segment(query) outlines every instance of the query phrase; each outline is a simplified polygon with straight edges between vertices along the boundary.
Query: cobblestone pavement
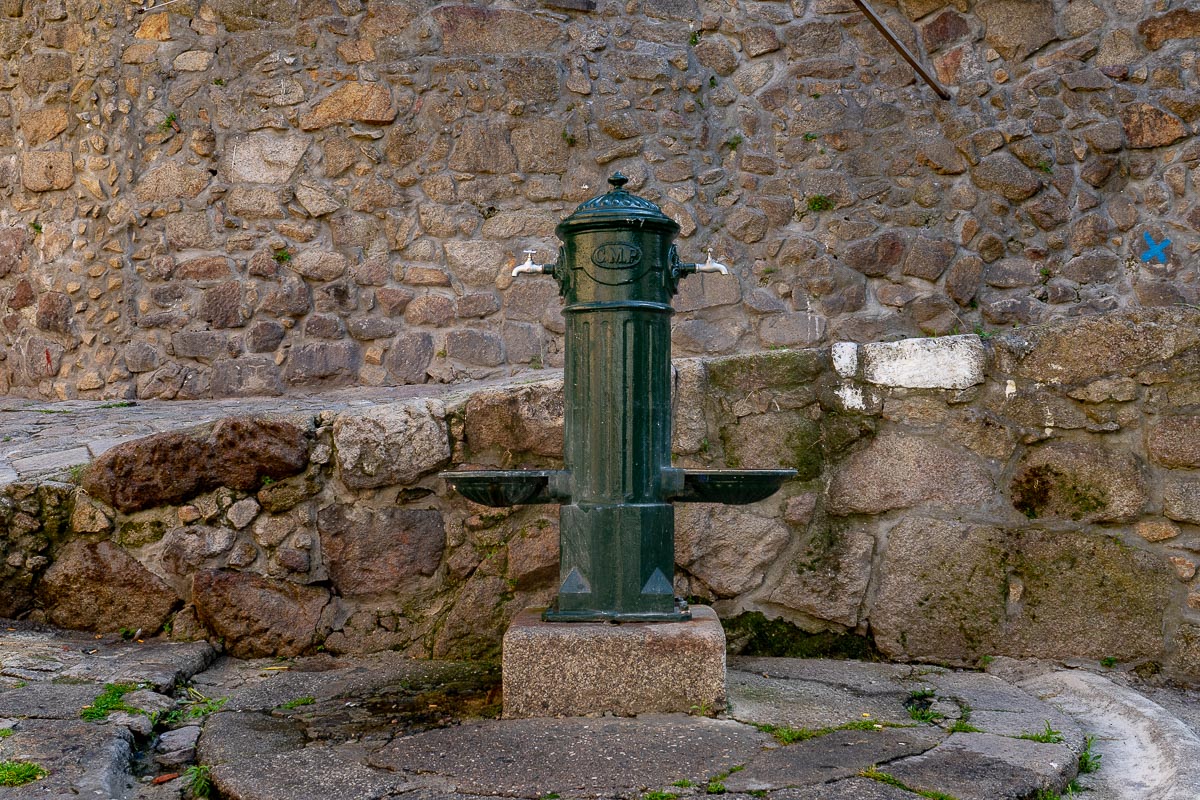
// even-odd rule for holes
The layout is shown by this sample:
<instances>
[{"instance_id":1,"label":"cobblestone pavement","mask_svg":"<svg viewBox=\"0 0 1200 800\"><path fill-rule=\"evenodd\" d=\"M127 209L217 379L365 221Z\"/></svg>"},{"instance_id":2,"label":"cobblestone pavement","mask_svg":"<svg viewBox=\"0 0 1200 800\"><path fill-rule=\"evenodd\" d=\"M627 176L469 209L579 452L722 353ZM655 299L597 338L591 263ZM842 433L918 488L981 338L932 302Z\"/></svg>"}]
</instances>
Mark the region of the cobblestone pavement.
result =
<instances>
[{"instance_id":1,"label":"cobblestone pavement","mask_svg":"<svg viewBox=\"0 0 1200 800\"><path fill-rule=\"evenodd\" d=\"M43 777L19 787L0 787L0 798L96 797L114 800L178 800L195 781L209 781L223 800L383 800L387 798L552 797L677 798L723 793L732 798L768 797L780 800L915 800L918 796L975 800L1034 800L1086 789L1091 800L1139 800L1196 797L1197 779L1187 776L1199 741L1189 724L1123 682L1082 670L998 658L994 675L914 665L771 658L731 658L728 676L731 709L721 718L682 715L499 720L498 674L494 665L411 660L394 653L247 661L223 657L205 643L142 642L0 621L0 733L0 762L35 763ZM1102 756L1099 772L1075 774L1091 733L1101 734L1089 747ZM1171 703L1187 703L1187 693L1158 687L1150 691Z\"/></svg>"}]
</instances>

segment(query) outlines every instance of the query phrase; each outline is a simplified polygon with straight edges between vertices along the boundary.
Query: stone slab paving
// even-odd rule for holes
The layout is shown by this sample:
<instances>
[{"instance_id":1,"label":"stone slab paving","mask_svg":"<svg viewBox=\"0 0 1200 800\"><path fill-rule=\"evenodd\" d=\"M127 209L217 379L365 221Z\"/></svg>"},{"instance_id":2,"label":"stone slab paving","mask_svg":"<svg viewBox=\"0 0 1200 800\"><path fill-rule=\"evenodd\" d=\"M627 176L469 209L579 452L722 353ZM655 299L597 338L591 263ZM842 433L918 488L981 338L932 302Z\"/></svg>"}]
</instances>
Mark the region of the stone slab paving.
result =
<instances>
[{"instance_id":1,"label":"stone slab paving","mask_svg":"<svg viewBox=\"0 0 1200 800\"><path fill-rule=\"evenodd\" d=\"M889 728L881 730L850 730L834 731L798 746L776 747L756 757L744 769L732 774L723 782L729 791L742 792L782 789L798 785L821 785L855 777L863 771L905 756L918 755L932 749L946 738L946 732L930 727L916 728Z\"/></svg>"},{"instance_id":2,"label":"stone slab paving","mask_svg":"<svg viewBox=\"0 0 1200 800\"><path fill-rule=\"evenodd\" d=\"M1069 779L1076 775L1076 755L1066 745L1032 741L987 733L957 733L927 752L899 760L886 766L886 771L907 786L920 792L936 792L963 800L1026 800L1042 790L1060 791L1065 788L1064 775Z\"/></svg>"},{"instance_id":3,"label":"stone slab paving","mask_svg":"<svg viewBox=\"0 0 1200 800\"><path fill-rule=\"evenodd\" d=\"M79 720L77 707L74 719L25 718L12 721L13 734L0 741L0 761L32 762L43 766L50 773L44 778L26 786L0 789L0 798L80 796L106 798L122 798L133 784L128 778L128 769L134 745L134 737L129 728L114 724L99 725Z\"/></svg>"},{"instance_id":4,"label":"stone slab paving","mask_svg":"<svg viewBox=\"0 0 1200 800\"><path fill-rule=\"evenodd\" d=\"M845 662L814 660L759 658L732 658L727 678L728 690L739 718L761 724L770 724L804 728L825 728L868 716L880 722L907 724L912 720L903 704L924 672L916 668L883 664L861 663L851 670L845 669ZM910 685L904 685L909 678L915 681Z\"/></svg>"},{"instance_id":5,"label":"stone slab paving","mask_svg":"<svg viewBox=\"0 0 1200 800\"><path fill-rule=\"evenodd\" d=\"M1073 778L1086 732L1102 736L1106 762L1099 774L1080 777L1092 800L1171 800L1200 797L1200 778L1192 777L1200 743L1188 724L1139 692L1090 672L997 659L996 674L951 671L937 667L794 659L729 659L730 714L720 719L681 715L499 720L498 676L493 665L420 661L389 653L357 657L318 656L285 660L240 660L217 656L207 645L127 641L0 621L0 731L0 760L34 760L50 774L22 787L0 787L0 798L97 797L112 800L180 800L185 779L168 777L194 763L206 765L222 800L463 800L494 797L643 798L647 792L665 792L684 800L723 790L728 800L913 800L922 795L968 800L1031 800L1041 791L1062 792ZM153 724L145 714L116 712L100 723L80 719L80 711L114 680L141 683L145 688L124 696L132 707L159 712ZM1062 741L1038 741L1018 736L1044 731L1048 723ZM1186 706L1188 694L1159 687L1153 691ZM915 722L909 709L930 719Z\"/></svg>"},{"instance_id":6,"label":"stone slab paving","mask_svg":"<svg viewBox=\"0 0 1200 800\"><path fill-rule=\"evenodd\" d=\"M1195 767L1200 761L1200 712L1195 705L1197 694L1194 690L1147 687L1129 675L1116 672L1104 676L1081 670L1061 670L1050 664L999 659L996 668L1017 685L1069 714L1096 738L1095 750L1102 756L1102 769L1091 775L1081 776L1080 783L1089 790L1088 800L1194 800L1200 796L1200 774Z\"/></svg>"},{"instance_id":7,"label":"stone slab paving","mask_svg":"<svg viewBox=\"0 0 1200 800\"><path fill-rule=\"evenodd\" d=\"M770 736L739 722L675 714L625 718L611 717L490 721L433 731L395 740L371 756L369 764L395 772L437 776L461 792L535 798L554 793L564 796L635 796L645 789L659 789L679 780L701 781L747 763L771 744Z\"/></svg>"}]
</instances>

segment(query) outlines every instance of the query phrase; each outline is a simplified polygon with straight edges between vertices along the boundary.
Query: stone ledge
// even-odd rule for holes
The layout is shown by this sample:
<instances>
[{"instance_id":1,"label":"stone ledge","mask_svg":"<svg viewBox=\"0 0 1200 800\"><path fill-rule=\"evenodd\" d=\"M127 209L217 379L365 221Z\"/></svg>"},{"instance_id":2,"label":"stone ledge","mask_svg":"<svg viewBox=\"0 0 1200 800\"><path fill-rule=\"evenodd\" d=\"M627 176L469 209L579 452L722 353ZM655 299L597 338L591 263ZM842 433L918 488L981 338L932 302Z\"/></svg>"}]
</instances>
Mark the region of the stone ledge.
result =
<instances>
[{"instance_id":1,"label":"stone ledge","mask_svg":"<svg viewBox=\"0 0 1200 800\"><path fill-rule=\"evenodd\" d=\"M725 635L715 612L707 606L691 606L693 620L681 623L543 623L540 608L526 609L517 616L504 636L502 663L505 718L581 716L608 712L624 716L651 713L686 712L694 708L715 712L726 706L725 671Z\"/></svg>"}]
</instances>

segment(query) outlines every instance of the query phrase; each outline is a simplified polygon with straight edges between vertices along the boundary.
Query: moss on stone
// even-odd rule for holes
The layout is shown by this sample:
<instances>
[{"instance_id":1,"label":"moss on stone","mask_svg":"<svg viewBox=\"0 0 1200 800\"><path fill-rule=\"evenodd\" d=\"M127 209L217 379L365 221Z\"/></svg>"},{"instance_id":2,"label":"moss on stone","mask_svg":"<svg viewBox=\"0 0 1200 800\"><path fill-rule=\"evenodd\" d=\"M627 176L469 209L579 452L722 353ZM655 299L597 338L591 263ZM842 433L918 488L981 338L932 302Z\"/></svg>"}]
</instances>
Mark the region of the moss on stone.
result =
<instances>
[{"instance_id":1,"label":"moss on stone","mask_svg":"<svg viewBox=\"0 0 1200 800\"><path fill-rule=\"evenodd\" d=\"M61 483L47 483L37 485L36 494L38 505L38 518L41 522L42 532L51 539L59 539L72 534L70 521L74 508L74 486Z\"/></svg>"},{"instance_id":2,"label":"moss on stone","mask_svg":"<svg viewBox=\"0 0 1200 800\"><path fill-rule=\"evenodd\" d=\"M810 480L818 477L821 473L824 461L820 445L819 436L815 435L814 427L805 426L791 429L785 434L784 441L785 446L792 455L784 460L781 466L797 469L797 478L801 480Z\"/></svg>"},{"instance_id":3,"label":"moss on stone","mask_svg":"<svg viewBox=\"0 0 1200 800\"><path fill-rule=\"evenodd\" d=\"M121 523L117 538L122 545L133 547L138 547L158 541L166 534L166 524L162 519L154 517L141 519L128 519Z\"/></svg>"},{"instance_id":4,"label":"moss on stone","mask_svg":"<svg viewBox=\"0 0 1200 800\"><path fill-rule=\"evenodd\" d=\"M826 457L834 456L843 452L849 446L863 437L875 435L878 423L873 418L859 415L832 413L826 412L821 419L821 445Z\"/></svg>"},{"instance_id":5,"label":"moss on stone","mask_svg":"<svg viewBox=\"0 0 1200 800\"><path fill-rule=\"evenodd\" d=\"M883 659L869 637L829 631L809 633L782 619L768 619L760 612L748 612L735 617L721 620L726 633L728 652L734 655L788 657L822 657L877 661Z\"/></svg>"},{"instance_id":6,"label":"moss on stone","mask_svg":"<svg viewBox=\"0 0 1200 800\"><path fill-rule=\"evenodd\" d=\"M733 445L732 426L722 426L719 431L724 457L724 463L727 468L734 469L740 468L742 464L740 457L737 454Z\"/></svg>"},{"instance_id":7,"label":"moss on stone","mask_svg":"<svg viewBox=\"0 0 1200 800\"><path fill-rule=\"evenodd\" d=\"M778 388L809 384L819 376L826 366L823 353L812 350L782 350L736 356L713 361L706 366L710 385L717 389L743 392L756 388L774 387Z\"/></svg>"},{"instance_id":8,"label":"moss on stone","mask_svg":"<svg viewBox=\"0 0 1200 800\"><path fill-rule=\"evenodd\" d=\"M1031 467L1016 478L1012 485L1012 505L1032 520L1046 515L1065 516L1077 521L1088 515L1106 508L1108 504L1107 493L1101 488L1076 480L1071 476L1051 465L1044 464Z\"/></svg>"},{"instance_id":9,"label":"moss on stone","mask_svg":"<svg viewBox=\"0 0 1200 800\"><path fill-rule=\"evenodd\" d=\"M807 409L775 411L747 415L719 429L725 465L730 468L796 468L799 480L813 480L821 474L823 467L820 426Z\"/></svg>"}]
</instances>

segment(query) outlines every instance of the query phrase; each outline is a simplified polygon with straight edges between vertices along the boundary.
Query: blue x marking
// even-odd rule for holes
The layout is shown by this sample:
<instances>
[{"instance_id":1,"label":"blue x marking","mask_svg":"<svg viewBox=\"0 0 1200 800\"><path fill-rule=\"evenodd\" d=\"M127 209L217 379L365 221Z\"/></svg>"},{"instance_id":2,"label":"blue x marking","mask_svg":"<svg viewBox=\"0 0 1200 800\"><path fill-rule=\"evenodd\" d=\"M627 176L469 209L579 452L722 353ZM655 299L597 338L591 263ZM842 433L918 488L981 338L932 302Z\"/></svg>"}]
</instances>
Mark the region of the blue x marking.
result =
<instances>
[{"instance_id":1,"label":"blue x marking","mask_svg":"<svg viewBox=\"0 0 1200 800\"><path fill-rule=\"evenodd\" d=\"M1149 248L1141 254L1140 258L1144 262L1149 263L1157 259L1161 264L1167 264L1167 256L1164 249L1171 244L1171 240L1165 238L1162 242L1156 243L1149 233L1144 232L1143 236Z\"/></svg>"}]
</instances>

